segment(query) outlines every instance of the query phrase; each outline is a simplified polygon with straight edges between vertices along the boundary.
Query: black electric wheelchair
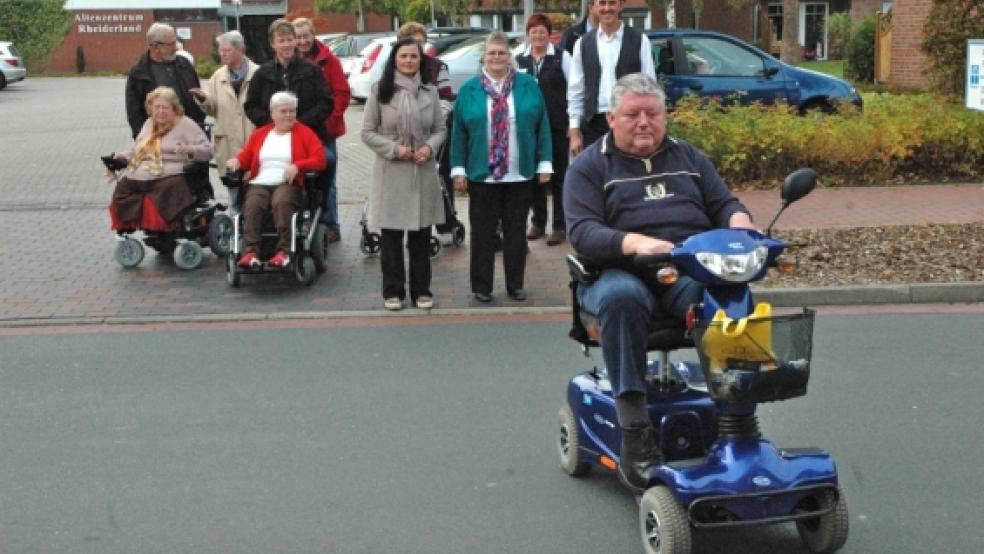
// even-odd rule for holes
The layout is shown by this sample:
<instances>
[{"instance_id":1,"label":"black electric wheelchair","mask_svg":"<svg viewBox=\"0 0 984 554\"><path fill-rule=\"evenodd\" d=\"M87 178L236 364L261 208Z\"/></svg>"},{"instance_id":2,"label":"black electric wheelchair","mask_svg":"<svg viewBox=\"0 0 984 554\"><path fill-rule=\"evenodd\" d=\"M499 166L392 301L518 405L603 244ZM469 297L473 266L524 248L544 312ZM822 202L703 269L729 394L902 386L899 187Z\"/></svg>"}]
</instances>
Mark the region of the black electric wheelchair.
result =
<instances>
[{"instance_id":1,"label":"black electric wheelchair","mask_svg":"<svg viewBox=\"0 0 984 554\"><path fill-rule=\"evenodd\" d=\"M226 282L233 287L239 287L242 275L270 273L292 273L300 284L309 286L313 284L318 274L326 271L328 251L327 225L321 221L324 191L318 183L319 172L304 172L305 184L301 210L292 215L291 229L290 262L282 268L264 261L255 267L242 267L237 264L244 250L244 217L242 213L242 205L245 195L242 190L244 171L228 172L220 178L229 190L239 193L229 195L236 197L236 205L232 215L231 253L226 259ZM268 260L275 251L278 235L273 223L272 214L268 213L263 226L261 246L258 255L262 260Z\"/></svg>"},{"instance_id":2,"label":"black electric wheelchair","mask_svg":"<svg viewBox=\"0 0 984 554\"><path fill-rule=\"evenodd\" d=\"M129 269L140 264L145 255L144 244L165 255L171 255L178 268L189 270L200 266L204 258L203 247L208 246L213 253L220 257L228 256L231 248L232 219L225 213L226 205L215 201L214 190L209 180L209 164L205 162L185 164L183 174L194 200L191 206L171 222L165 222L150 199L144 197L141 222L120 222L111 203L109 208L113 228L118 236L113 258L122 266ZM111 154L99 157L104 165L117 181L121 178L127 163ZM138 231L143 231L142 243L131 236Z\"/></svg>"}]
</instances>

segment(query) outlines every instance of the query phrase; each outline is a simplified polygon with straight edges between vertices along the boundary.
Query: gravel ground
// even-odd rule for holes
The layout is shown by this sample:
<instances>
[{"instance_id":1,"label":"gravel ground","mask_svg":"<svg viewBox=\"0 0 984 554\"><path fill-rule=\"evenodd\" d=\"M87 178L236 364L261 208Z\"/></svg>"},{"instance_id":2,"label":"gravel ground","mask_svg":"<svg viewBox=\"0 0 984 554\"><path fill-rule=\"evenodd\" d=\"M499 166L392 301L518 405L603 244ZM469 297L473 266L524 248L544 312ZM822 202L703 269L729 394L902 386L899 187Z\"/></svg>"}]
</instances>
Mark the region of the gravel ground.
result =
<instances>
[{"instance_id":1,"label":"gravel ground","mask_svg":"<svg viewBox=\"0 0 984 554\"><path fill-rule=\"evenodd\" d=\"M809 229L777 231L776 236L786 241L807 244L789 251L799 260L797 270L789 274L774 271L760 284L764 287L798 287L873 284L938 283L984 281L984 223L966 224L899 225L895 226L813 230Z\"/></svg>"}]
</instances>

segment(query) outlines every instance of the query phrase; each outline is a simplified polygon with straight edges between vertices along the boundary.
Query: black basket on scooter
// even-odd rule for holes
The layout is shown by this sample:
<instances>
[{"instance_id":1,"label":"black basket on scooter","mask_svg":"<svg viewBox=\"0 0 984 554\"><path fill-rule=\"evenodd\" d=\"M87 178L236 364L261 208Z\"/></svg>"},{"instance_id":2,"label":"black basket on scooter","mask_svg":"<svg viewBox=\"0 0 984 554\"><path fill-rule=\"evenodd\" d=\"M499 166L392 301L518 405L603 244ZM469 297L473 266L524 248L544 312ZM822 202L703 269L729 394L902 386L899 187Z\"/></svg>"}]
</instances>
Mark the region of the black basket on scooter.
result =
<instances>
[{"instance_id":1,"label":"black basket on scooter","mask_svg":"<svg viewBox=\"0 0 984 554\"><path fill-rule=\"evenodd\" d=\"M704 322L694 329L695 343L707 381L708 391L714 400L732 403L759 403L783 400L805 395L809 379L815 310L804 309L801 313L747 319L745 323L721 321Z\"/></svg>"}]
</instances>

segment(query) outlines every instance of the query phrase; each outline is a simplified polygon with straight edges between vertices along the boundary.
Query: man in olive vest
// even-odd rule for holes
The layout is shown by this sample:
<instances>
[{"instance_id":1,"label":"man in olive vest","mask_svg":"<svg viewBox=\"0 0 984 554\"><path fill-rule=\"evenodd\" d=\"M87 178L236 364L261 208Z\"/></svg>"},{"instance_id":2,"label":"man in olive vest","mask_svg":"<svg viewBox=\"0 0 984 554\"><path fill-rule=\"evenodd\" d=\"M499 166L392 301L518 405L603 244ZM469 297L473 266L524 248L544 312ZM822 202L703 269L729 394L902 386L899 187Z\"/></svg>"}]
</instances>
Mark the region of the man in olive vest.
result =
<instances>
[{"instance_id":1,"label":"man in olive vest","mask_svg":"<svg viewBox=\"0 0 984 554\"><path fill-rule=\"evenodd\" d=\"M575 155L609 131L606 115L609 110L608 104L615 82L623 75L640 72L656 79L650 43L647 37L619 20L625 0L595 0L595 8L599 15L599 26L582 36L575 44L567 91L568 103L570 150Z\"/></svg>"}]
</instances>

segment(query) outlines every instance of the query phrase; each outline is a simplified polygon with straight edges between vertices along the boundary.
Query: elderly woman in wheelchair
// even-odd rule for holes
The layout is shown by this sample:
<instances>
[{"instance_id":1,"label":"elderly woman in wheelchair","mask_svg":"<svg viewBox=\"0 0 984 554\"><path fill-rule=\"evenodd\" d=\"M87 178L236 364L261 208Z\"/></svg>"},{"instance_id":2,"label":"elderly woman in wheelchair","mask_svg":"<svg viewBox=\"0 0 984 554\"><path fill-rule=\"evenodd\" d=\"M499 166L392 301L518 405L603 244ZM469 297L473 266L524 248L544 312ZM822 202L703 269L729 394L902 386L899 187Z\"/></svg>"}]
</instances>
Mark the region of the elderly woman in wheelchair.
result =
<instances>
[{"instance_id":1,"label":"elderly woman in wheelchair","mask_svg":"<svg viewBox=\"0 0 984 554\"><path fill-rule=\"evenodd\" d=\"M270 109L272 122L254 131L243 149L226 163L226 169L233 174L241 173L240 180L224 179L227 185L245 187L238 196L241 203L242 243L240 248L240 218L235 221L233 247L240 256L235 264L231 258L227 263L227 274L230 284L237 287L240 273L261 272L267 270L294 270L302 284L312 284L315 269L324 271L324 226L318 224L320 205L315 201L320 191L314 190L315 174L325 169L326 161L324 150L315 132L296 120L298 99L293 93L282 91L271 96ZM265 223L272 216L276 242L273 255L265 260L264 237Z\"/></svg>"},{"instance_id":2,"label":"elderly woman in wheelchair","mask_svg":"<svg viewBox=\"0 0 984 554\"><path fill-rule=\"evenodd\" d=\"M175 92L170 87L158 87L146 96L146 109L149 115L131 148L101 158L117 184L109 208L112 227L119 235L115 258L125 267L135 267L144 257L144 246L127 235L141 229L146 235L144 242L162 253L174 255L175 262L184 269L196 268L202 261L202 245L208 244L217 255L224 256L228 251L229 218L215 212L225 207L215 203L213 191L208 181L208 164L212 150L206 135L194 121L184 116L183 109Z\"/></svg>"}]
</instances>

